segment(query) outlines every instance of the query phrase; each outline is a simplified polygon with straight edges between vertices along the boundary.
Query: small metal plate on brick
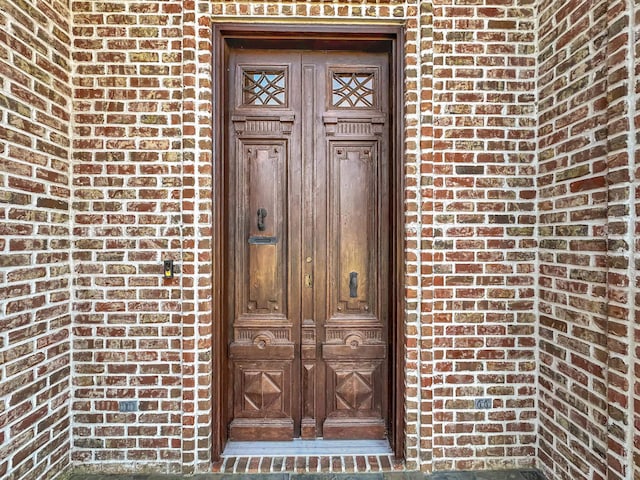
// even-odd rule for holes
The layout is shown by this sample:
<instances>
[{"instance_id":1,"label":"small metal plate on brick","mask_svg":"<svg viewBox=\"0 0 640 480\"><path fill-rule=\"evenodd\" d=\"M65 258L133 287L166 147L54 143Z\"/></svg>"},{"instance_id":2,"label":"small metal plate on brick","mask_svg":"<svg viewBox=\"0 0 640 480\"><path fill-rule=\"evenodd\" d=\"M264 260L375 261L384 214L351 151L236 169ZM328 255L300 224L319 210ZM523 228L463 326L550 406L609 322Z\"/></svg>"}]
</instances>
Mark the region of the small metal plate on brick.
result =
<instances>
[{"instance_id":1,"label":"small metal plate on brick","mask_svg":"<svg viewBox=\"0 0 640 480\"><path fill-rule=\"evenodd\" d=\"M253 236L249 237L248 243L254 245L273 245L277 243L277 237L259 236Z\"/></svg>"}]
</instances>

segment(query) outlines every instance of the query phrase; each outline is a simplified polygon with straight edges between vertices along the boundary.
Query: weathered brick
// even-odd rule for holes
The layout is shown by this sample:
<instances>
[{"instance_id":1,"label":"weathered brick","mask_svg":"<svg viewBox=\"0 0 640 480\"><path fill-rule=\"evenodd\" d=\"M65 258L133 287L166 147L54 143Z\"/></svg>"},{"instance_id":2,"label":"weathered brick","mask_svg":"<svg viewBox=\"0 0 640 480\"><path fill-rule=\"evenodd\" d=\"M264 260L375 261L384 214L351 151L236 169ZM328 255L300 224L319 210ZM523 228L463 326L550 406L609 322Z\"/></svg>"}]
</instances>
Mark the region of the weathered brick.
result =
<instances>
[{"instance_id":1,"label":"weathered brick","mask_svg":"<svg viewBox=\"0 0 640 480\"><path fill-rule=\"evenodd\" d=\"M407 466L424 470L448 468L471 469L535 465L532 426L535 420L532 360L537 347L541 358L539 460L549 478L576 475L622 478L624 424L633 425L623 404L633 404L617 371L638 359L631 349L634 287L627 279L637 254L625 236L640 230L630 215L637 174L631 165L633 141L626 125L640 124L625 107L640 87L622 54L629 44L637 12L627 12L621 2L541 3L537 6L455 1L451 4L335 3L175 2L56 2L51 5L11 1L0 21L0 107L0 175L0 233L0 310L17 312L6 320L10 341L46 344L47 354L61 359L69 352L68 311L74 312L74 381L77 395L88 400L74 403L73 436L73 461L121 466L132 460L168 470L206 471L210 465L210 355L211 143L211 99L211 16L396 18L406 21L404 156L406 224L405 285L407 376ZM27 476L37 456L64 457L65 447L40 437L26 441L10 467L0 461L0 475ZM161 252L184 252L181 289L159 279ZM456 408L480 394L492 395L500 409L477 415ZM148 416L114 413L115 398L154 398L144 406ZM57 375L55 382L69 381L64 372L24 352L23 367ZM24 391L44 399L59 394L39 384ZM433 372L450 372L443 384L430 389ZM386 468L391 462L371 456L369 469ZM321 459L321 468L344 468L341 460ZM281 458L275 467L297 468L295 460ZM538 347L532 342L538 317L541 339ZM59 419L66 429L71 419L66 410ZM72 304L68 291L72 276L76 295ZM52 320L29 329L33 318ZM610 404L611 420L598 416ZM71 272L68 252L71 247L75 271ZM68 126L73 114L73 146ZM73 155L75 172L67 171Z\"/></svg>"}]
</instances>

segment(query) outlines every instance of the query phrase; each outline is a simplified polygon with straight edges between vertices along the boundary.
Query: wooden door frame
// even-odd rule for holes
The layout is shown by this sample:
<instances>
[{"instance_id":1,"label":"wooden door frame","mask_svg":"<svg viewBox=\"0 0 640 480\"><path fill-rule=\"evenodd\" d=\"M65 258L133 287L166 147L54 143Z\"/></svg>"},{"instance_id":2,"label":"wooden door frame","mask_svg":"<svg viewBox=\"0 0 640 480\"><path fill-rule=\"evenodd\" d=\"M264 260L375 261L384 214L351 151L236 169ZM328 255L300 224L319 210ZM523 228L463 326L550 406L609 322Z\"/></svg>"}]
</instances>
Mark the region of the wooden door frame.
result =
<instances>
[{"instance_id":1,"label":"wooden door frame","mask_svg":"<svg viewBox=\"0 0 640 480\"><path fill-rule=\"evenodd\" d=\"M227 201L229 192L226 183L226 139L225 111L227 88L225 75L229 49L241 46L262 48L359 50L388 52L391 94L390 99L390 174L390 207L389 292L389 370L390 374L389 397L390 444L397 459L404 458L405 365L404 360L404 327L405 322L404 283L405 264L404 249L404 111L403 107L404 61L404 27L399 24L359 23L308 24L294 23L258 23L226 22L213 25L213 144L212 193L213 201L212 224L212 355L213 367L212 390L212 460L219 459L227 440L226 427L230 418L227 397L231 384L230 374L227 367L228 347L230 335L226 307L227 292L225 286L228 281L226 274L228 267L225 262Z\"/></svg>"}]
</instances>

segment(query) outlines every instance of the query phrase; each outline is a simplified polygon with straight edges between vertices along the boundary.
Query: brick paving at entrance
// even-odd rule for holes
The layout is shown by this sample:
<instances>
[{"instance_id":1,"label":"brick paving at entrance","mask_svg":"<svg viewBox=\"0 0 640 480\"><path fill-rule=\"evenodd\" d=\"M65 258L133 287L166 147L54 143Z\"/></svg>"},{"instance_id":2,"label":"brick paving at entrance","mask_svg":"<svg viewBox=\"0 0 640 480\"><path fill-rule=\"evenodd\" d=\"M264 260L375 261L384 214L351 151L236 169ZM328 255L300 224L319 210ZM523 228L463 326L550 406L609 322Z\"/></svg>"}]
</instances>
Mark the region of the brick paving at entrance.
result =
<instances>
[{"instance_id":1,"label":"brick paving at entrance","mask_svg":"<svg viewBox=\"0 0 640 480\"><path fill-rule=\"evenodd\" d=\"M395 459L392 455L333 455L329 456L240 456L227 457L213 465L214 472L225 473L276 473L283 472L306 473L320 473L324 472L335 473L389 472L404 470L404 463Z\"/></svg>"},{"instance_id":2,"label":"brick paving at entrance","mask_svg":"<svg viewBox=\"0 0 640 480\"><path fill-rule=\"evenodd\" d=\"M222 473L198 474L190 476L163 474L98 474L72 473L66 480L546 480L539 470L533 469L512 469L510 470L499 470L464 472L459 471L439 472L431 474L426 474L419 472L398 471L357 473L339 473L335 472L307 473L286 472L262 474L258 473L251 474L247 473Z\"/></svg>"}]
</instances>

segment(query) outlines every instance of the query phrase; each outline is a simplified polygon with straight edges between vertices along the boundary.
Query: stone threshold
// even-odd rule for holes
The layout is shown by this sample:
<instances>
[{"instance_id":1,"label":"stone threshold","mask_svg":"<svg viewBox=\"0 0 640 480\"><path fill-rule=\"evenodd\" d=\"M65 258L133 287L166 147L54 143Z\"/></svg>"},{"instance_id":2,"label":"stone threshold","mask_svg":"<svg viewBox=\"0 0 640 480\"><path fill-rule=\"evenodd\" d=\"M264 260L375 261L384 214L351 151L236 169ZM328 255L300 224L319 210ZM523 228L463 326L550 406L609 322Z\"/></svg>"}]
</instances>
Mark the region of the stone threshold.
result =
<instances>
[{"instance_id":1,"label":"stone threshold","mask_svg":"<svg viewBox=\"0 0 640 480\"><path fill-rule=\"evenodd\" d=\"M228 441L222 454L222 458L243 456L258 457L278 456L283 457L316 457L349 456L389 455L393 453L387 440L358 440L295 439L287 441Z\"/></svg>"}]
</instances>

